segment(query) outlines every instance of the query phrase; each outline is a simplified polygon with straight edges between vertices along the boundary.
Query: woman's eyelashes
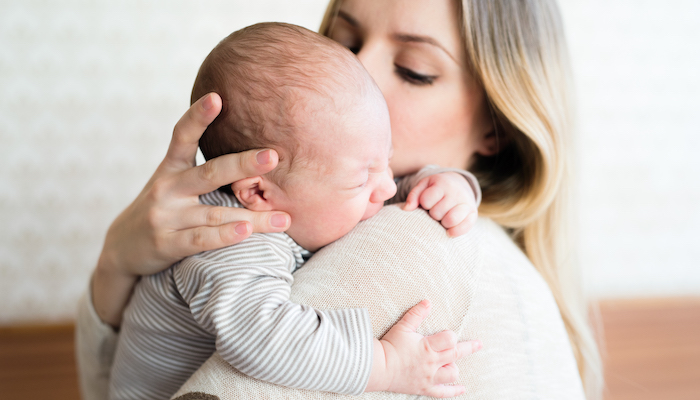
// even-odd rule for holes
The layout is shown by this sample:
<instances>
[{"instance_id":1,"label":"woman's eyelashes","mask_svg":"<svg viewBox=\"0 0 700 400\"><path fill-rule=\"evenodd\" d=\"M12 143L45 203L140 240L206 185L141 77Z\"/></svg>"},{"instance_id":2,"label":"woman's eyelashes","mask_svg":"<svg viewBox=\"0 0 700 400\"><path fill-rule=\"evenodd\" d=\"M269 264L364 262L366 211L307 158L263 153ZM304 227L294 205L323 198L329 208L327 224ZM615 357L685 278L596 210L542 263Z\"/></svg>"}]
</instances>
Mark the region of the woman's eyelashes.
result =
<instances>
[{"instance_id":1,"label":"woman's eyelashes","mask_svg":"<svg viewBox=\"0 0 700 400\"><path fill-rule=\"evenodd\" d=\"M422 74L408 68L407 68L394 63L395 73L403 80L414 85L431 85L439 77L436 75L432 75ZM361 51L363 44L362 40L358 36L343 30L335 30L328 36L332 39L336 41L356 55Z\"/></svg>"},{"instance_id":2,"label":"woman's eyelashes","mask_svg":"<svg viewBox=\"0 0 700 400\"><path fill-rule=\"evenodd\" d=\"M416 85L431 85L435 80L438 77L434 75L427 75L416 72L412 70L395 64L395 71L397 75L407 82Z\"/></svg>"},{"instance_id":3,"label":"woman's eyelashes","mask_svg":"<svg viewBox=\"0 0 700 400\"><path fill-rule=\"evenodd\" d=\"M356 40L344 40L331 36L331 40L332 39L336 41L343 46L347 48L353 53L357 55L362 47L362 43Z\"/></svg>"}]
</instances>

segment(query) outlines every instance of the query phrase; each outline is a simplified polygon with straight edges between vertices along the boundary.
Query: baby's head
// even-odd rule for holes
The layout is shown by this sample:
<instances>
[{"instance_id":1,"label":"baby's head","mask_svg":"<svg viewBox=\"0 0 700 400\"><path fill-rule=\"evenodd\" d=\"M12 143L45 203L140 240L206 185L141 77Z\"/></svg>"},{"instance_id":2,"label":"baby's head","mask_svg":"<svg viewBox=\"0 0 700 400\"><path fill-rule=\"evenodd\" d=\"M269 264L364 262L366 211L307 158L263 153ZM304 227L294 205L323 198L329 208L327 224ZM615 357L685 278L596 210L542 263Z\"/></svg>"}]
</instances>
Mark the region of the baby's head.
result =
<instances>
[{"instance_id":1,"label":"baby's head","mask_svg":"<svg viewBox=\"0 0 700 400\"><path fill-rule=\"evenodd\" d=\"M218 93L224 102L221 113L205 132L199 145L207 160L225 154L260 148L273 148L279 155L279 166L267 175L240 180L229 187L246 208L257 211L280 210L290 214L292 222L287 233L302 246L313 251L343 236L359 222L375 214L396 189L388 164L391 151L390 121L386 104L379 89L355 56L342 46L327 38L300 27L277 23L264 23L251 26L233 33L216 46L202 64L192 90L192 103L210 91Z\"/></svg>"}]
</instances>

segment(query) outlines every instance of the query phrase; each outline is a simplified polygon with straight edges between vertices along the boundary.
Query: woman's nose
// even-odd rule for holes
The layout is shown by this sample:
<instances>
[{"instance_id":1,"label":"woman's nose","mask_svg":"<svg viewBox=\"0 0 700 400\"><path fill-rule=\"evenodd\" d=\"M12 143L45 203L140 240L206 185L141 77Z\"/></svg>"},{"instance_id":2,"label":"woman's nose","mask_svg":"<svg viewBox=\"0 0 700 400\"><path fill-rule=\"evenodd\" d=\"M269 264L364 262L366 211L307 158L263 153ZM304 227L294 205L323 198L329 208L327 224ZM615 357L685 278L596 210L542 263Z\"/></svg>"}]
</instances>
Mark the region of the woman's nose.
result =
<instances>
[{"instance_id":1,"label":"woman's nose","mask_svg":"<svg viewBox=\"0 0 700 400\"><path fill-rule=\"evenodd\" d=\"M370 41L366 41L363 45L357 55L358 58L362 64L376 83L383 93L385 89L385 84L387 79L386 72L382 67L388 62L384 59L390 54L387 52L382 50L381 43Z\"/></svg>"}]
</instances>

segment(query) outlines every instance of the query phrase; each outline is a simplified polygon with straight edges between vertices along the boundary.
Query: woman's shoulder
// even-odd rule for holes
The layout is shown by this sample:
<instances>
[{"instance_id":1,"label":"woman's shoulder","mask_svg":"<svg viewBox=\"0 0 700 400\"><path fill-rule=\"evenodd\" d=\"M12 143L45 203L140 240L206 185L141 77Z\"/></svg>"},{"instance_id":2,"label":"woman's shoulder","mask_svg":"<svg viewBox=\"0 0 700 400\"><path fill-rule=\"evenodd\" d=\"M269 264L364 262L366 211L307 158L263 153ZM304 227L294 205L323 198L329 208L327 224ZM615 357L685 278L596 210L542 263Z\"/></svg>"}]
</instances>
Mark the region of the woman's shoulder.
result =
<instances>
[{"instance_id":1,"label":"woman's shoulder","mask_svg":"<svg viewBox=\"0 0 700 400\"><path fill-rule=\"evenodd\" d=\"M426 332L458 326L480 290L484 272L500 257L499 252L513 253L512 258L520 254L521 260L527 267L527 260L498 225L487 219L480 219L469 233L457 238L450 238L443 227L423 210L406 212L396 205L383 208L377 215L363 222L341 239L320 250L295 275L291 300L303 304L312 304L319 308L363 307L369 309L377 335L390 327L405 310L424 299L432 300L434 312L424 326ZM331 287L333 295L327 296Z\"/></svg>"},{"instance_id":2,"label":"woman's shoulder","mask_svg":"<svg viewBox=\"0 0 700 400\"><path fill-rule=\"evenodd\" d=\"M456 238L449 237L443 227L423 210L419 209L409 212L403 211L399 204L385 207L373 217L360 223L344 237L320 250L297 276L303 277L307 272L328 269L336 273L346 267L350 274L358 270L359 266L367 264L369 268L386 268L394 271L409 279L415 276L428 275L445 278L461 277L472 284L477 280L481 269L492 264L505 262L512 266L517 266L526 271L532 272L533 268L528 259L500 226L487 218L479 218L473 229L466 234Z\"/></svg>"},{"instance_id":3,"label":"woman's shoulder","mask_svg":"<svg viewBox=\"0 0 700 400\"><path fill-rule=\"evenodd\" d=\"M487 218L480 217L473 228L464 235L454 238L448 236L445 229L426 212L421 209L409 212L403 211L399 204L385 207L371 219L362 222L346 236L330 246L326 251L331 252L355 250L372 251L373 256L382 255L391 256L391 261L402 260L413 264L416 259L433 260L433 270L440 261L450 264L459 264L461 269L480 269L486 264L504 260L510 264L516 264L532 270L532 266L527 258L501 226Z\"/></svg>"},{"instance_id":4,"label":"woman's shoulder","mask_svg":"<svg viewBox=\"0 0 700 400\"><path fill-rule=\"evenodd\" d=\"M368 309L374 336L379 338L412 306L426 298L432 302L432 312L419 328L421 334L430 334L447 329L455 330L460 340L480 339L485 346L482 350L458 362L461 383L471 387L467 398L493 399L508 398L552 398L583 399L573 355L554 300L532 265L502 229L492 221L482 218L468 234L458 238L448 238L443 227L424 211L403 212L398 206L388 206L372 218L359 224L352 232L318 252L295 275L291 297L292 301L322 309L334 309L355 307ZM216 363L216 355L182 392L195 391L218 394L231 393L237 398L253 397L268 389L270 398L334 397L320 392L297 392L286 389L280 395L278 387L261 388L260 383L239 375L224 363ZM369 398L405 398L409 396L380 392L365 395ZM227 382L222 389L211 388L214 381ZM223 371L222 380L212 380L213 372Z\"/></svg>"},{"instance_id":5,"label":"woman's shoulder","mask_svg":"<svg viewBox=\"0 0 700 400\"><path fill-rule=\"evenodd\" d=\"M402 259L403 265L398 268L409 276L393 287L400 297L404 290L420 291L434 302L433 313L427 323L427 333L446 327L455 330L461 339L480 339L485 344L483 350L458 363L460 370L467 371L459 376L461 380L481 383L474 387L476 398L583 398L582 389L572 349L556 302L547 284L531 262L503 228L488 218L480 218L470 232L458 238L448 238L443 227L423 211L406 213L395 207L386 207L378 218L356 233L381 231L383 226L392 232L392 238L388 238L394 249L405 248L408 255Z\"/></svg>"}]
</instances>

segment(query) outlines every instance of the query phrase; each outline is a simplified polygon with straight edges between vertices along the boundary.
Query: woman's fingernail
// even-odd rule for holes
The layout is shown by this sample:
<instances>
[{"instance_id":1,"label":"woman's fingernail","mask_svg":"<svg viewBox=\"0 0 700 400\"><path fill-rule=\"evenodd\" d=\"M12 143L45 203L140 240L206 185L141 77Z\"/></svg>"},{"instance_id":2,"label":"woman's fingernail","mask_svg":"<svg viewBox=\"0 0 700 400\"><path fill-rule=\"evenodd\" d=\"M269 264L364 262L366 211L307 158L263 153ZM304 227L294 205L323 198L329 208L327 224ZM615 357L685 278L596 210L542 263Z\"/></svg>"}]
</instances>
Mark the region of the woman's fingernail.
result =
<instances>
[{"instance_id":1,"label":"woman's fingernail","mask_svg":"<svg viewBox=\"0 0 700 400\"><path fill-rule=\"evenodd\" d=\"M202 104L202 107L206 110L212 109L213 105L212 95L207 95Z\"/></svg>"},{"instance_id":2,"label":"woman's fingernail","mask_svg":"<svg viewBox=\"0 0 700 400\"><path fill-rule=\"evenodd\" d=\"M271 158L270 153L272 152L269 150L260 150L256 155L257 162L261 165L265 165L269 163Z\"/></svg>"},{"instance_id":3,"label":"woman's fingernail","mask_svg":"<svg viewBox=\"0 0 700 400\"><path fill-rule=\"evenodd\" d=\"M271 218L271 224L273 227L282 228L287 226L287 219L286 215L282 214L274 214Z\"/></svg>"},{"instance_id":4,"label":"woman's fingernail","mask_svg":"<svg viewBox=\"0 0 700 400\"><path fill-rule=\"evenodd\" d=\"M248 233L248 224L244 222L242 223L240 223L235 226L235 232L240 235L243 235Z\"/></svg>"}]
</instances>

